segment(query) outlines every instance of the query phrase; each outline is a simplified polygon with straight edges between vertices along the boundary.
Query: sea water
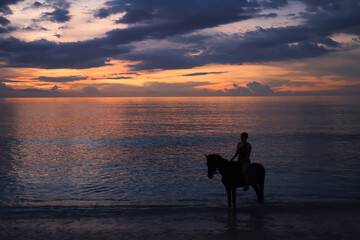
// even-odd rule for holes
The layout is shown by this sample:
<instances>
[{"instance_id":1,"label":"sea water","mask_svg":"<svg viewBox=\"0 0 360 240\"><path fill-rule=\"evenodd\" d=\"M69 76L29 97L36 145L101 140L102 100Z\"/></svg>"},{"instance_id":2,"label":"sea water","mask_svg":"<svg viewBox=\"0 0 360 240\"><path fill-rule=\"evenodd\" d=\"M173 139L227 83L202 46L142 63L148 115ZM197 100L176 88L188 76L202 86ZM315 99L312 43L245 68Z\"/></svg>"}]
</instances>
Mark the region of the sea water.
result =
<instances>
[{"instance_id":1,"label":"sea water","mask_svg":"<svg viewBox=\"0 0 360 240\"><path fill-rule=\"evenodd\" d=\"M360 200L360 97L228 97L200 98L12 98L0 99L0 209L2 214L23 213L54 213L85 215L87 210L94 214L111 214L115 212L133 215L136 209L146 209L151 212L169 212L187 209L201 212L226 207L227 203L226 193L219 174L208 180L205 154L217 153L230 160L234 153L242 131L249 132L248 140L252 146L251 161L260 163L266 168L265 189L265 204L275 209L291 207L301 209L305 206L358 206ZM238 206L253 208L257 197L252 189L244 194L240 189L237 194ZM141 215L147 213L141 210Z\"/></svg>"}]
</instances>

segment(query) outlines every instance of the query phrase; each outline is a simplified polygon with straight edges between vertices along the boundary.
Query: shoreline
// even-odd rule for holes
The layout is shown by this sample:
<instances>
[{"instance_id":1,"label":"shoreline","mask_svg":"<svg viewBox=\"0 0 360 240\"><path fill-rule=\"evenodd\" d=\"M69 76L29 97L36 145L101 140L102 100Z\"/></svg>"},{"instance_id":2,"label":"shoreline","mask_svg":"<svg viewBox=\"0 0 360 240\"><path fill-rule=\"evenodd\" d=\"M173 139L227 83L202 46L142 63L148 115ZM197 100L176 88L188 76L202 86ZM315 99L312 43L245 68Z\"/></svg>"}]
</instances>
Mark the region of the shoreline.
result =
<instances>
[{"instance_id":1,"label":"shoreline","mask_svg":"<svg viewBox=\"0 0 360 240\"><path fill-rule=\"evenodd\" d=\"M64 211L59 209L38 211L18 212L5 212L3 208L0 214L0 239L84 239L88 240L97 239L183 239L251 239L357 239L360 233L360 208L355 205L320 206L268 206L266 204L235 209L204 207L198 208L194 207L132 208L122 209L97 207L92 210L83 208Z\"/></svg>"}]
</instances>

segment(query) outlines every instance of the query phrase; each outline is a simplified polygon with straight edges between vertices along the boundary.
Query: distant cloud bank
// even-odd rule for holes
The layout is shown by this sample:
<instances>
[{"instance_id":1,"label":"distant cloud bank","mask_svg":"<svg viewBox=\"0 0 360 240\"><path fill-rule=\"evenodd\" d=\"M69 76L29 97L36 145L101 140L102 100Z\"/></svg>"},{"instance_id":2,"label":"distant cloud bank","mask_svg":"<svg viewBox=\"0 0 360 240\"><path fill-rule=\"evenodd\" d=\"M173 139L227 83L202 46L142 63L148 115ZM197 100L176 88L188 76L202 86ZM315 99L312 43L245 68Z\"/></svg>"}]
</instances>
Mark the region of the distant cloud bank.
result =
<instances>
[{"instance_id":1,"label":"distant cloud bank","mask_svg":"<svg viewBox=\"0 0 360 240\"><path fill-rule=\"evenodd\" d=\"M40 73L28 80L45 84L56 83L58 88L51 92L50 85L34 85L43 94L58 94L66 90L62 86L74 84L74 90L82 94L103 94L117 88L121 92L123 87L130 89L127 93L147 95L161 94L210 95L238 96L267 95L277 94L276 84L290 88L310 87L321 84L300 79L311 75L314 79L321 79L325 74L329 80L327 84L331 85L331 79L336 79L344 85L336 85L340 94L348 90L346 86L356 85L360 80L356 66L360 64L360 5L358 0L332 0L324 1L302 0L256 0L250 1L228 0L213 0L205 1L183 0L179 1L159 0L155 1L143 0L112 0L97 4L85 1L54 0L36 1L6 0L0 2L0 69L36 69L43 70L62 69L77 70L113 66L115 62L122 62L124 74L134 74L134 77L118 75L102 77L76 75L57 77ZM329 55L334 64L320 63L302 68L302 77L294 81L271 83L257 79L241 79L242 83L231 88L220 89L216 92L200 85L168 83L159 84L149 83L147 79L142 80L143 86L126 84L119 88L120 80L132 80L145 72L159 72L169 70L193 69L193 73L178 73L179 77L192 77L210 75L219 75L219 83L221 74L228 72L225 68L214 70L205 67L217 65L224 66L283 63L285 69L288 62L305 64L313 59L318 59ZM67 36L81 19L86 19L86 23L97 23L91 26L98 27L105 23L103 32L87 38L80 38L92 30L84 28L73 34L72 39ZM15 85L16 77L10 78L2 71L0 77L2 92L18 93L21 83ZM75 85L82 80L97 81L104 80L119 80L119 84L100 86L89 82L81 86ZM32 14L23 23L15 22L27 11ZM21 92L37 92L33 88L24 88ZM13 81L6 81L11 88L4 84L6 78ZM49 91L42 89L49 86ZM174 85L179 89L171 89ZM239 81L234 77L233 82Z\"/></svg>"}]
</instances>

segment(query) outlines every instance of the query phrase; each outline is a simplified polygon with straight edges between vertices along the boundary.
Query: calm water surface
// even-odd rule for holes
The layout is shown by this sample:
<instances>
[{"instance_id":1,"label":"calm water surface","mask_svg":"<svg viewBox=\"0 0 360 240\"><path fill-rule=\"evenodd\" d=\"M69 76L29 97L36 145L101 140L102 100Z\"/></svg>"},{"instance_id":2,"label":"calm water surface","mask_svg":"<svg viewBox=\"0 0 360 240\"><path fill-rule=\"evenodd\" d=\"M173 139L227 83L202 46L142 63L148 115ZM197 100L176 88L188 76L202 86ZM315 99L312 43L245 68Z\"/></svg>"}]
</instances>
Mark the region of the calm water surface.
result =
<instances>
[{"instance_id":1,"label":"calm water surface","mask_svg":"<svg viewBox=\"0 0 360 240\"><path fill-rule=\"evenodd\" d=\"M81 206L95 206L225 206L226 193L217 174L212 180L208 180L204 154L217 153L228 159L232 156L242 130L249 133L249 142L253 145L252 161L262 163L267 171L265 183L265 199L268 204L345 203L360 203L360 97L240 97L236 98L76 98L0 99L0 207ZM251 190L245 193L238 192L238 204L252 204L256 198L255 193Z\"/></svg>"}]
</instances>

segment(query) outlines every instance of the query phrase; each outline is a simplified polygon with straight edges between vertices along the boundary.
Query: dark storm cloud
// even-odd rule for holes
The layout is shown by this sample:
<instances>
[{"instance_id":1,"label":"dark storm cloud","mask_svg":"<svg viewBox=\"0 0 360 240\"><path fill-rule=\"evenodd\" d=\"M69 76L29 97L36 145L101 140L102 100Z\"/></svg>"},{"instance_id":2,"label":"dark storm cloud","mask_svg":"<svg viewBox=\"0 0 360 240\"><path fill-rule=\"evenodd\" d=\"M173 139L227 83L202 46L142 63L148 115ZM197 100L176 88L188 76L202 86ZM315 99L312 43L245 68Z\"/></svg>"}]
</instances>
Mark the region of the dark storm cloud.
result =
<instances>
[{"instance_id":1,"label":"dark storm cloud","mask_svg":"<svg viewBox=\"0 0 360 240\"><path fill-rule=\"evenodd\" d=\"M250 96L251 94L250 90L248 88L244 87L236 86L237 87L233 86L235 87L230 89L225 88L224 91L218 92L221 93L222 93L226 95L235 96Z\"/></svg>"},{"instance_id":2,"label":"dark storm cloud","mask_svg":"<svg viewBox=\"0 0 360 240\"><path fill-rule=\"evenodd\" d=\"M35 22L43 20L49 20L52 22L63 23L68 21L72 18L69 14L69 9L71 5L67 0L48 0L43 4L42 5L36 4L38 5L37 7L45 6L46 7L50 7L54 9L52 12L43 12L41 18L39 19L34 19Z\"/></svg>"},{"instance_id":3,"label":"dark storm cloud","mask_svg":"<svg viewBox=\"0 0 360 240\"><path fill-rule=\"evenodd\" d=\"M252 14L259 11L261 7L268 8L278 8L286 6L288 4L287 0L264 0L256 1L234 0L221 1L217 0L198 1L188 0L177 1L161 0L152 1L144 0L134 0L130 1L118 0L112 0L105 3L106 7L96 10L95 17L104 18L117 13L125 13L125 15L116 22L118 23L133 24L160 20L163 22L175 22L180 21L183 19L196 19L200 21L209 20L213 16L218 17L223 14L223 18L228 17L232 19L244 13L244 9L246 8L246 14Z\"/></svg>"},{"instance_id":4,"label":"dark storm cloud","mask_svg":"<svg viewBox=\"0 0 360 240\"><path fill-rule=\"evenodd\" d=\"M319 29L313 27L309 27L302 25L298 26L294 26L264 29L259 27L257 31L250 31L245 33L244 36L240 37L241 43L246 47L272 47L278 45L284 44L301 43L319 43L327 45L329 47L340 47L339 43L335 42L326 35L319 34Z\"/></svg>"},{"instance_id":5,"label":"dark storm cloud","mask_svg":"<svg viewBox=\"0 0 360 240\"><path fill-rule=\"evenodd\" d=\"M115 23L119 24L120 23L124 23L128 24L135 23L139 22L152 20L154 17L151 12L148 11L144 9L137 9L139 10L134 10L126 14L121 18L115 21Z\"/></svg>"},{"instance_id":6,"label":"dark storm cloud","mask_svg":"<svg viewBox=\"0 0 360 240\"><path fill-rule=\"evenodd\" d=\"M20 82L20 81L5 79L7 78L2 78L1 77L0 82L6 83L4 82L11 82L9 83L14 82Z\"/></svg>"},{"instance_id":7,"label":"dark storm cloud","mask_svg":"<svg viewBox=\"0 0 360 240\"><path fill-rule=\"evenodd\" d=\"M22 30L29 31L36 31L40 30L44 31L48 31L49 30L45 28L37 25L33 25L31 26L27 26L29 27L22 28Z\"/></svg>"},{"instance_id":8,"label":"dark storm cloud","mask_svg":"<svg viewBox=\"0 0 360 240\"><path fill-rule=\"evenodd\" d=\"M155 21L160 20L164 22L176 22L182 19L194 19L195 16L199 20L204 19L208 19L212 16L226 15L231 18L245 12L242 10L245 6L248 12L257 10L260 6L255 2L250 2L242 0L231 0L223 1L215 0L201 1L185 0L179 1L157 0L153 1L143 0L134 0L130 1L118 0L112 0L105 3L106 7L99 9L95 14L96 17L105 18L112 14L121 13L126 13L122 18L118 20L119 23L132 24L139 23L145 21Z\"/></svg>"},{"instance_id":9,"label":"dark storm cloud","mask_svg":"<svg viewBox=\"0 0 360 240\"><path fill-rule=\"evenodd\" d=\"M0 34L7 33L9 32L8 28L6 28L0 27Z\"/></svg>"},{"instance_id":10,"label":"dark storm cloud","mask_svg":"<svg viewBox=\"0 0 360 240\"><path fill-rule=\"evenodd\" d=\"M108 10L104 8L97 10L95 14L93 15L97 18L102 18L100 19L105 18L109 16L110 16L110 14L109 10Z\"/></svg>"},{"instance_id":11,"label":"dark storm cloud","mask_svg":"<svg viewBox=\"0 0 360 240\"><path fill-rule=\"evenodd\" d=\"M331 51L315 43L311 43L307 42L291 45L285 42L281 43L265 40L263 45L257 38L253 40L244 38L243 40L233 40L210 46L200 55L192 56L188 56L188 49L153 49L146 51L142 51L138 53L135 52L122 56L126 59L136 61L140 61L140 63L132 64L128 65L132 70L136 71L156 69L173 69L192 68L197 66L201 66L212 63L223 64L240 64L248 62L280 61L287 59L299 59L320 56L325 54Z\"/></svg>"},{"instance_id":12,"label":"dark storm cloud","mask_svg":"<svg viewBox=\"0 0 360 240\"><path fill-rule=\"evenodd\" d=\"M71 5L70 2L72 1L68 0L45 0L42 4L42 6L49 7L56 9L56 8L63 9L69 9Z\"/></svg>"},{"instance_id":13,"label":"dark storm cloud","mask_svg":"<svg viewBox=\"0 0 360 240\"><path fill-rule=\"evenodd\" d=\"M360 5L358 0L332 0L322 1L300 0L307 5L308 9L309 10L301 14L301 17L307 20L306 24L318 30L320 35L324 35L328 36L334 33L348 33L358 35L360 35Z\"/></svg>"},{"instance_id":14,"label":"dark storm cloud","mask_svg":"<svg viewBox=\"0 0 360 240\"><path fill-rule=\"evenodd\" d=\"M136 61L140 61L140 63L132 64L127 65L134 71L149 70L156 69L186 69L204 65L210 62L210 59L207 60L205 59L202 60L199 56L193 57L185 56L188 52L187 49L151 49L145 51L137 52L133 52L120 57L129 60Z\"/></svg>"},{"instance_id":15,"label":"dark storm cloud","mask_svg":"<svg viewBox=\"0 0 360 240\"><path fill-rule=\"evenodd\" d=\"M359 35L360 17L360 7L357 1L350 0L346 1L312 1L302 0L308 8L301 15L304 25L263 29L262 28L242 34L215 40L211 37L193 33L194 31L234 22L259 16L260 10L264 8L279 8L287 5L287 1L254 1L250 2L237 0L221 1L217 0L201 1L186 0L182 1L155 0L157 1L139 0L130 1L115 0L106 2L106 7L97 12L99 18L120 12L125 14L119 22L130 24L129 28L117 29L107 32L105 37L80 42L64 43L57 43L44 40L25 42L14 38L0 39L1 50L0 58L10 67L69 68L84 68L104 66L109 63L110 58L124 60L131 60L140 62L129 65L134 70L173 69L191 68L212 63L225 64L240 64L248 62L282 61L288 59L298 59L315 57L323 55L341 48L341 44L333 40L331 36L337 33L350 33ZM164 39L177 44L177 48L139 49L130 47L132 43L149 40L155 40ZM49 1L45 3L51 5L55 10L46 16L60 21L66 21L66 14L54 16L57 9L66 10L71 6L67 1ZM1 32L9 32L8 28L2 28Z\"/></svg>"},{"instance_id":16,"label":"dark storm cloud","mask_svg":"<svg viewBox=\"0 0 360 240\"><path fill-rule=\"evenodd\" d=\"M20 2L24 0L0 0L0 13L4 14L5 15L9 15L13 13L9 7L9 5L18 4L16 3ZM7 27L0 27L0 34L9 33L17 29L18 28L9 26ZM0 25L5 26L6 26L11 23L10 22L8 19L2 16L0 16ZM1 52L1 48L0 50Z\"/></svg>"},{"instance_id":17,"label":"dark storm cloud","mask_svg":"<svg viewBox=\"0 0 360 240\"><path fill-rule=\"evenodd\" d=\"M43 4L39 2L35 1L37 2L34 2L32 6L36 8L44 6L43 5Z\"/></svg>"},{"instance_id":18,"label":"dark storm cloud","mask_svg":"<svg viewBox=\"0 0 360 240\"><path fill-rule=\"evenodd\" d=\"M266 18L274 18L278 16L278 14L274 13L270 13L268 14L263 14L257 15L257 17Z\"/></svg>"},{"instance_id":19,"label":"dark storm cloud","mask_svg":"<svg viewBox=\"0 0 360 240\"><path fill-rule=\"evenodd\" d=\"M0 12L4 14L12 14L12 12L10 8L9 9L9 5L13 5L18 3L19 2L24 1L22 0L1 0L0 3Z\"/></svg>"},{"instance_id":20,"label":"dark storm cloud","mask_svg":"<svg viewBox=\"0 0 360 240\"><path fill-rule=\"evenodd\" d=\"M0 39L0 43L1 49L0 54L0 58L6 59L7 67L30 67L50 69L55 68L71 68L78 69L103 66L108 64L109 57L129 51L129 47L117 47L105 44L103 39L96 39L87 41L66 43L57 43L45 40L41 40L29 42L25 42L12 37L5 39Z\"/></svg>"},{"instance_id":21,"label":"dark storm cloud","mask_svg":"<svg viewBox=\"0 0 360 240\"><path fill-rule=\"evenodd\" d=\"M183 76L199 76L213 74L218 74L227 73L225 72L197 72L199 73L194 73L182 75Z\"/></svg>"},{"instance_id":22,"label":"dark storm cloud","mask_svg":"<svg viewBox=\"0 0 360 240\"><path fill-rule=\"evenodd\" d=\"M38 9L42 7L51 7L51 5L47 4L46 1L43 3L36 1L34 3L30 3L29 6L28 6L24 8L23 9L23 10L32 9Z\"/></svg>"},{"instance_id":23,"label":"dark storm cloud","mask_svg":"<svg viewBox=\"0 0 360 240\"><path fill-rule=\"evenodd\" d=\"M51 77L41 76L37 78L34 78L34 80L37 80L45 82L71 82L75 81L84 80L88 78L86 77L78 76L74 76L56 77Z\"/></svg>"},{"instance_id":24,"label":"dark storm cloud","mask_svg":"<svg viewBox=\"0 0 360 240\"><path fill-rule=\"evenodd\" d=\"M355 0L316 0L318 1L310 0L298 0L301 2L305 3L307 6L308 10L312 12L316 12L325 10L328 11L338 11L343 9L344 5L357 5L359 1Z\"/></svg>"},{"instance_id":25,"label":"dark storm cloud","mask_svg":"<svg viewBox=\"0 0 360 240\"><path fill-rule=\"evenodd\" d=\"M0 25L5 26L9 24L11 22L9 20L1 16L0 17Z\"/></svg>"},{"instance_id":26,"label":"dark storm cloud","mask_svg":"<svg viewBox=\"0 0 360 240\"><path fill-rule=\"evenodd\" d=\"M206 35L193 34L191 35L179 35L173 36L168 38L168 41L176 43L192 45L194 44L196 45L205 44L206 42L207 41L212 39L212 36Z\"/></svg>"},{"instance_id":27,"label":"dark storm cloud","mask_svg":"<svg viewBox=\"0 0 360 240\"><path fill-rule=\"evenodd\" d=\"M85 87L82 89L85 94L89 94L91 95L95 94L96 95L100 94L100 92L96 87L88 86L86 87Z\"/></svg>"},{"instance_id":28,"label":"dark storm cloud","mask_svg":"<svg viewBox=\"0 0 360 240\"><path fill-rule=\"evenodd\" d=\"M274 93L272 89L267 85L262 85L261 83L257 82L253 81L255 82L251 82L247 83L246 87L242 87L237 85L238 84L233 84L233 88L227 89L229 88L225 88L222 92L218 92L224 94L222 95L239 96L264 96L273 95Z\"/></svg>"},{"instance_id":29,"label":"dark storm cloud","mask_svg":"<svg viewBox=\"0 0 360 240\"><path fill-rule=\"evenodd\" d=\"M334 50L342 45L329 37L336 33L344 33L359 34L360 22L360 5L351 0L349 1L317 1L317 4L312 1L304 1L307 5L317 8L311 12L302 13L305 24L297 26L263 29L261 28L255 31L251 31L236 39L206 46L200 43L197 45L198 51L205 51L197 56L186 56L186 50L172 49L145 50L137 53L134 52L127 57L131 60L143 62L130 66L134 70L157 69L166 69L189 68L197 66L201 66L210 63L217 63L240 64L246 62L279 61L287 59L297 59L321 56ZM287 1L283 1L280 5L285 5Z\"/></svg>"},{"instance_id":30,"label":"dark storm cloud","mask_svg":"<svg viewBox=\"0 0 360 240\"><path fill-rule=\"evenodd\" d=\"M217 9L211 9L207 6L205 14L200 14L196 11L188 16L181 17L178 13L178 19L167 22L158 22L152 25L136 26L124 29L115 29L107 33L105 38L91 40L83 42L57 44L45 40L30 42L26 43L16 39L2 39L0 41L4 46L4 50L1 54L6 59L9 66L18 67L62 68L83 68L101 66L106 65L107 57L112 57L124 52L124 47L118 47L117 44L126 44L147 39L162 39L179 34L183 34L198 29L216 26L222 24L249 18L247 15L239 15L244 12L240 6L249 6L243 1L228 1L232 3L224 4L227 6ZM82 52L82 48L86 48L87 52ZM11 49L6 48L11 44ZM193 63L186 66L191 67ZM164 3L166 7L170 5ZM177 67L181 68L182 64ZM212 1L219 3L220 1ZM68 5L64 4L65 8ZM70 54L74 55L71 58ZM133 59L133 56L128 57Z\"/></svg>"},{"instance_id":31,"label":"dark storm cloud","mask_svg":"<svg viewBox=\"0 0 360 240\"><path fill-rule=\"evenodd\" d=\"M325 54L337 50L333 48L340 48L341 44L331 39L330 36L336 33L350 33L355 34L360 24L360 5L353 6L350 0L347 4L342 3L344 12L334 11L304 14L306 24L295 26L272 28L265 29L261 28L255 31L251 31L247 32L241 36L234 36L232 40L227 40L207 46L202 43L194 46L195 51L204 51L197 56L185 56L189 53L184 49L171 49L145 50L140 53L133 52L128 56L130 60L139 61L143 61L141 63L129 66L134 70L157 69L166 69L187 68L191 66L201 66L210 63L240 64L246 62L279 61L287 59L297 59L321 56Z\"/></svg>"},{"instance_id":32,"label":"dark storm cloud","mask_svg":"<svg viewBox=\"0 0 360 240\"><path fill-rule=\"evenodd\" d=\"M69 21L71 18L70 14L69 16L69 11L65 9L56 9L52 12L47 12L43 13L43 18L49 19L51 22L55 22L62 23Z\"/></svg>"},{"instance_id":33,"label":"dark storm cloud","mask_svg":"<svg viewBox=\"0 0 360 240\"><path fill-rule=\"evenodd\" d=\"M286 0L259 0L259 3L266 8L275 8L275 9L283 7L288 5L288 1Z\"/></svg>"},{"instance_id":34,"label":"dark storm cloud","mask_svg":"<svg viewBox=\"0 0 360 240\"><path fill-rule=\"evenodd\" d=\"M205 18L201 16L195 16L192 18L186 18L166 23L158 23L150 25L129 27L125 29L117 29L110 31L106 33L108 41L114 43L123 44L127 44L132 42L145 40L152 39L165 39L165 38L180 34L185 34L195 30L213 27L223 24L230 23L236 21L245 20L251 18L248 16L240 16L238 15L228 16L224 15L218 15L206 16L209 18Z\"/></svg>"},{"instance_id":35,"label":"dark storm cloud","mask_svg":"<svg viewBox=\"0 0 360 240\"><path fill-rule=\"evenodd\" d=\"M201 29L214 27L220 25L252 18L260 9L259 5L255 2L250 3L246 1L236 0L221 1L217 0L201 1L186 0L182 1L157 0L157 1L138 0L130 1L115 0L106 2L107 7L99 10L95 16L103 18L116 13L126 13L123 17L117 21L117 23L134 24L125 29L116 29L107 33L108 40L120 44L125 44L136 41L140 41L150 39L164 39L176 35L189 33L196 30ZM145 20L145 24L135 25L139 23L144 23Z\"/></svg>"},{"instance_id":36,"label":"dark storm cloud","mask_svg":"<svg viewBox=\"0 0 360 240\"><path fill-rule=\"evenodd\" d=\"M119 79L117 80L126 79L134 79L131 77L119 76L121 77L113 77L109 79Z\"/></svg>"},{"instance_id":37,"label":"dark storm cloud","mask_svg":"<svg viewBox=\"0 0 360 240\"><path fill-rule=\"evenodd\" d=\"M4 90L8 91L6 90L11 90L13 89L7 86L6 85L5 83L1 82L0 83L0 91L6 91Z\"/></svg>"},{"instance_id":38,"label":"dark storm cloud","mask_svg":"<svg viewBox=\"0 0 360 240\"><path fill-rule=\"evenodd\" d=\"M52 92L56 91L58 88L57 84L56 86L55 84L51 89Z\"/></svg>"},{"instance_id":39,"label":"dark storm cloud","mask_svg":"<svg viewBox=\"0 0 360 240\"><path fill-rule=\"evenodd\" d=\"M57 92L55 88L55 90L52 90L54 87L52 89L48 90L37 89L31 88L24 89L20 90L16 90L10 87L6 86L6 84L1 82L0 83L0 98L3 97L54 97L59 96L59 92Z\"/></svg>"},{"instance_id":40,"label":"dark storm cloud","mask_svg":"<svg viewBox=\"0 0 360 240\"><path fill-rule=\"evenodd\" d=\"M101 80L106 79L117 80L132 79L134 78L132 77L123 76L113 77L105 77L105 76L101 78L90 78L93 80Z\"/></svg>"},{"instance_id":41,"label":"dark storm cloud","mask_svg":"<svg viewBox=\"0 0 360 240\"><path fill-rule=\"evenodd\" d=\"M13 31L17 30L17 28L12 26L7 26L9 27L0 27L0 34L13 32Z\"/></svg>"},{"instance_id":42,"label":"dark storm cloud","mask_svg":"<svg viewBox=\"0 0 360 240\"><path fill-rule=\"evenodd\" d=\"M259 83L254 81L255 82L251 82L246 85L248 89L252 92L253 95L272 95L274 93L272 89L267 85L263 85Z\"/></svg>"},{"instance_id":43,"label":"dark storm cloud","mask_svg":"<svg viewBox=\"0 0 360 240\"><path fill-rule=\"evenodd\" d=\"M124 72L122 73L115 73L111 75L141 75L135 72Z\"/></svg>"}]
</instances>

